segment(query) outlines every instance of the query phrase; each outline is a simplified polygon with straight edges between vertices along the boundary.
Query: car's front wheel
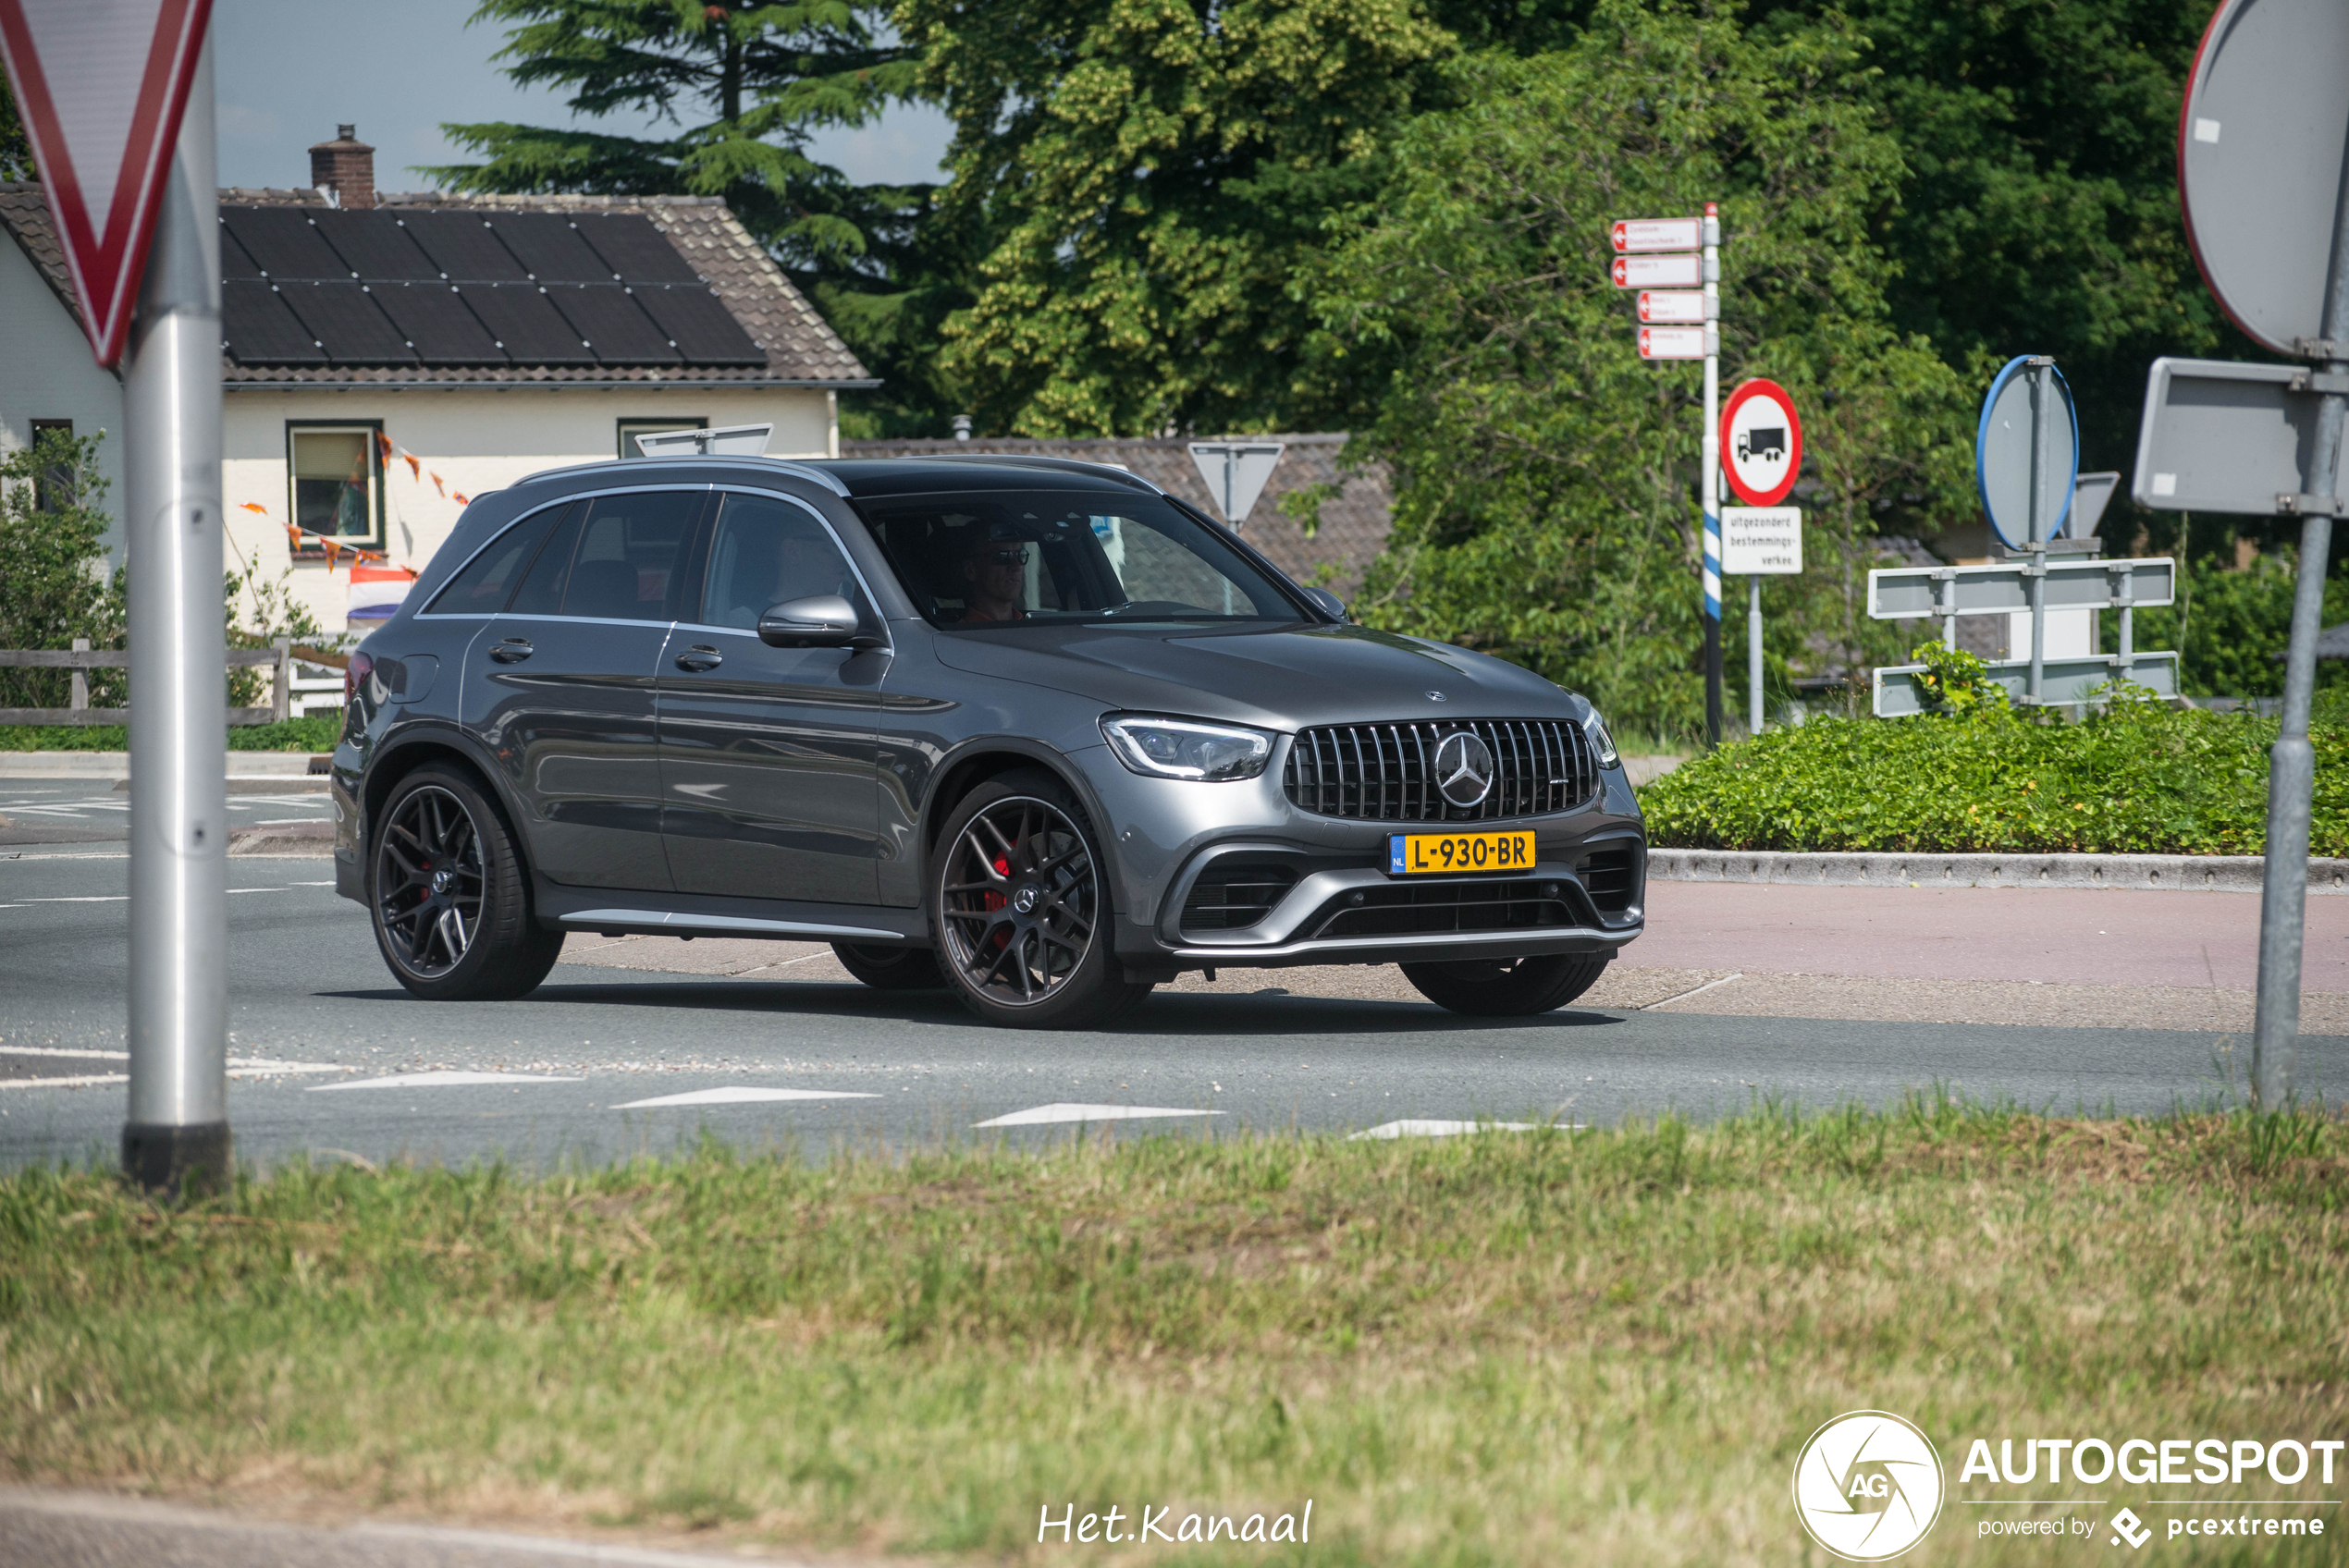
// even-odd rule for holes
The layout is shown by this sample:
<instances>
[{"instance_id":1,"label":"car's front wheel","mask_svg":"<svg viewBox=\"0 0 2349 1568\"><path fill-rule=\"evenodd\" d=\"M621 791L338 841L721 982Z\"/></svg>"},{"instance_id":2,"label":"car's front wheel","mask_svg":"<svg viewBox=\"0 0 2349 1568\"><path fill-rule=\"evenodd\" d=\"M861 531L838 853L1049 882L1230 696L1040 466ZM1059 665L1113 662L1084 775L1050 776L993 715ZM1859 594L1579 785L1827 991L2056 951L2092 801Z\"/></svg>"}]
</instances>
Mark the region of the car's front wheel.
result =
<instances>
[{"instance_id":1,"label":"car's front wheel","mask_svg":"<svg viewBox=\"0 0 2349 1568\"><path fill-rule=\"evenodd\" d=\"M1028 1028L1076 1028L1103 1025L1149 993L1149 984L1127 981L1113 951L1105 872L1087 815L1064 786L1045 773L1023 771L980 785L956 805L942 829L931 864L929 906L935 951L951 987L972 1011L991 1023Z\"/></svg>"},{"instance_id":2,"label":"car's front wheel","mask_svg":"<svg viewBox=\"0 0 2349 1568\"><path fill-rule=\"evenodd\" d=\"M542 981L560 957L564 934L539 928L531 913L525 869L505 820L471 773L447 764L427 764L398 781L384 803L372 841L367 899L379 948L399 983L418 997L437 1000L504 999L524 996Z\"/></svg>"},{"instance_id":3,"label":"car's front wheel","mask_svg":"<svg viewBox=\"0 0 2349 1568\"><path fill-rule=\"evenodd\" d=\"M1400 966L1407 979L1427 998L1453 1011L1476 1016L1529 1016L1556 1010L1585 993L1603 973L1609 955L1558 955L1439 963L1405 963Z\"/></svg>"}]
</instances>

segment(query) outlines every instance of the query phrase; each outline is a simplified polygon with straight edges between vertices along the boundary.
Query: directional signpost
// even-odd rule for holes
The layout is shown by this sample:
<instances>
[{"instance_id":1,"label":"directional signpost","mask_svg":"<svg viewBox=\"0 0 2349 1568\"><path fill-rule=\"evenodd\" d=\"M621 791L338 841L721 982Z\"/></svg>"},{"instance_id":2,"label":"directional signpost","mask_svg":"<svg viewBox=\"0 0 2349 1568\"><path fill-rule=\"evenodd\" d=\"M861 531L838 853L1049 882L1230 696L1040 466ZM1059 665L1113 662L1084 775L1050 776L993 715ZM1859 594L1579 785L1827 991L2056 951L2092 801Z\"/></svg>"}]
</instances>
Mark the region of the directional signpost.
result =
<instances>
[{"instance_id":1,"label":"directional signpost","mask_svg":"<svg viewBox=\"0 0 2349 1568\"><path fill-rule=\"evenodd\" d=\"M1800 474L1802 452L1802 425L1790 396L1775 382L1754 378L1740 385L1730 395L1722 412L1718 439L1728 486L1748 506L1723 508L1723 572L1749 577L1749 732L1761 735L1765 725L1761 575L1801 573L1802 518L1801 508L1782 506Z\"/></svg>"},{"instance_id":2,"label":"directional signpost","mask_svg":"<svg viewBox=\"0 0 2349 1568\"><path fill-rule=\"evenodd\" d=\"M2349 416L2349 202L2343 200L2344 151L2349 147L2349 8L2333 0L2224 0L2208 24L2190 76L2179 131L2180 190L2187 233L2207 286L2236 325L2265 346L2312 366L2262 366L2164 360L2153 365L2132 494L2144 507L2302 516L2303 529L2280 734L2271 753L2252 1085L2254 1104L2276 1109L2291 1096L2296 1052L2313 757L2307 729L2332 517L2342 510L2338 469L2344 419Z\"/></svg>"},{"instance_id":3,"label":"directional signpost","mask_svg":"<svg viewBox=\"0 0 2349 1568\"><path fill-rule=\"evenodd\" d=\"M1707 202L1702 217L1616 220L1610 227L1610 281L1618 288L1638 289L1635 346L1643 361L1702 360L1703 366L1703 410L1699 478L1703 515L1703 593L1708 744L1719 744L1722 719L1720 626L1721 524L1719 516L1718 373L1718 291L1720 236L1716 204Z\"/></svg>"},{"instance_id":4,"label":"directional signpost","mask_svg":"<svg viewBox=\"0 0 2349 1568\"><path fill-rule=\"evenodd\" d=\"M232 1155L226 1103L226 832L219 283L208 0L0 0L0 46L99 364L121 368L125 404L125 531L130 571L129 1095L122 1153L126 1174L154 1189L225 1180Z\"/></svg>"}]
</instances>

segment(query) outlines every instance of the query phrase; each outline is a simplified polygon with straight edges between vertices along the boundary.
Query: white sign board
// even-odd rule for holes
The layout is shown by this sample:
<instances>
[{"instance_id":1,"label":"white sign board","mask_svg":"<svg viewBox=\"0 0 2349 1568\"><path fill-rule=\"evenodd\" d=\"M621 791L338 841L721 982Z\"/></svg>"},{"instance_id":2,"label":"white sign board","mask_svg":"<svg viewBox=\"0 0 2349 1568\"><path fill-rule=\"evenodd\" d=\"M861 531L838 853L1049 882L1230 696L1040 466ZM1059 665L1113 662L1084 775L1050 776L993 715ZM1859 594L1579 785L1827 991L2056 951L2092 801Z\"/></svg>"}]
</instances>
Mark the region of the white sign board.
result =
<instances>
[{"instance_id":1,"label":"white sign board","mask_svg":"<svg viewBox=\"0 0 2349 1568\"><path fill-rule=\"evenodd\" d=\"M1228 524L1236 530L1256 505L1285 447L1280 442L1193 442L1188 449L1204 482Z\"/></svg>"},{"instance_id":2,"label":"white sign board","mask_svg":"<svg viewBox=\"0 0 2349 1568\"><path fill-rule=\"evenodd\" d=\"M1619 256L1611 263L1611 279L1617 288L1692 288L1703 283L1701 258L1694 254Z\"/></svg>"},{"instance_id":3,"label":"white sign board","mask_svg":"<svg viewBox=\"0 0 2349 1568\"><path fill-rule=\"evenodd\" d=\"M1724 506L1719 512L1721 526L1721 570L1724 575L1798 574L1802 571L1802 509L1794 507L1754 508Z\"/></svg>"},{"instance_id":4,"label":"white sign board","mask_svg":"<svg viewBox=\"0 0 2349 1568\"><path fill-rule=\"evenodd\" d=\"M1706 352L1707 331L1704 327L1642 326L1638 329L1637 341L1641 358L1650 360L1691 360L1703 358Z\"/></svg>"},{"instance_id":5,"label":"white sign board","mask_svg":"<svg viewBox=\"0 0 2349 1568\"><path fill-rule=\"evenodd\" d=\"M1611 227L1611 242L1617 253L1694 251L1701 243L1701 219L1690 217L1654 220L1617 220Z\"/></svg>"},{"instance_id":6,"label":"white sign board","mask_svg":"<svg viewBox=\"0 0 2349 1568\"><path fill-rule=\"evenodd\" d=\"M1640 322L1660 324L1702 323L1706 320L1706 297L1699 290L1641 290L1637 296L1637 314Z\"/></svg>"}]
</instances>

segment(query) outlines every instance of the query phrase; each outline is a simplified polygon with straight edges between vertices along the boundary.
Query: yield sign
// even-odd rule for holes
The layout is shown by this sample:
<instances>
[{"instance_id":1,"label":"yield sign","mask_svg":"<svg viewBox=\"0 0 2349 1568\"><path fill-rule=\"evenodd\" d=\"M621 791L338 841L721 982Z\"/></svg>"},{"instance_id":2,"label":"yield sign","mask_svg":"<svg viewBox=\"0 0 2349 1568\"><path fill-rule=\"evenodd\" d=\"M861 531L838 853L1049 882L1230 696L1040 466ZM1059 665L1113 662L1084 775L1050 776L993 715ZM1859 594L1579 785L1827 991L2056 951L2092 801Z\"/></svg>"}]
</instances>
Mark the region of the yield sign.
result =
<instances>
[{"instance_id":1,"label":"yield sign","mask_svg":"<svg viewBox=\"0 0 2349 1568\"><path fill-rule=\"evenodd\" d=\"M1236 530L1251 511L1285 449L1285 442L1190 442L1188 451L1228 524Z\"/></svg>"},{"instance_id":2,"label":"yield sign","mask_svg":"<svg viewBox=\"0 0 2349 1568\"><path fill-rule=\"evenodd\" d=\"M0 47L82 310L86 331L100 364L110 368L118 361L213 0L0 0Z\"/></svg>"}]
</instances>

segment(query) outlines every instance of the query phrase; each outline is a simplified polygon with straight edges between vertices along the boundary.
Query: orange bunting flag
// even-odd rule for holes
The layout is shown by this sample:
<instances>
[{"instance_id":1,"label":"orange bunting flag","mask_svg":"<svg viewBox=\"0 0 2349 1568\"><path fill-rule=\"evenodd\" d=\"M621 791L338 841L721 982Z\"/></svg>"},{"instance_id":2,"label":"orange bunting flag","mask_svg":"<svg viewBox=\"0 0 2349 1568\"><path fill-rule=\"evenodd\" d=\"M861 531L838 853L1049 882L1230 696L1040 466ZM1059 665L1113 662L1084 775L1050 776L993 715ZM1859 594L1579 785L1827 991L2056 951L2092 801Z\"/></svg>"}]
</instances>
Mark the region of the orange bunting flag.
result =
<instances>
[{"instance_id":1,"label":"orange bunting flag","mask_svg":"<svg viewBox=\"0 0 2349 1568\"><path fill-rule=\"evenodd\" d=\"M421 481L422 472L419 459L412 454L402 448L399 454L411 467L412 479Z\"/></svg>"},{"instance_id":2,"label":"orange bunting flag","mask_svg":"<svg viewBox=\"0 0 2349 1568\"><path fill-rule=\"evenodd\" d=\"M461 505L470 505L470 498L461 492L456 492L452 498Z\"/></svg>"},{"instance_id":3,"label":"orange bunting flag","mask_svg":"<svg viewBox=\"0 0 2349 1568\"><path fill-rule=\"evenodd\" d=\"M267 508L261 504L249 501L241 504L241 508L252 512L265 516L268 515Z\"/></svg>"},{"instance_id":4,"label":"orange bunting flag","mask_svg":"<svg viewBox=\"0 0 2349 1568\"><path fill-rule=\"evenodd\" d=\"M378 430L375 434L382 460L387 463L394 456L394 446L387 436Z\"/></svg>"},{"instance_id":5,"label":"orange bunting flag","mask_svg":"<svg viewBox=\"0 0 2349 1568\"><path fill-rule=\"evenodd\" d=\"M445 497L447 493L442 477L436 472L432 472L430 477L435 485L437 492Z\"/></svg>"}]
</instances>

